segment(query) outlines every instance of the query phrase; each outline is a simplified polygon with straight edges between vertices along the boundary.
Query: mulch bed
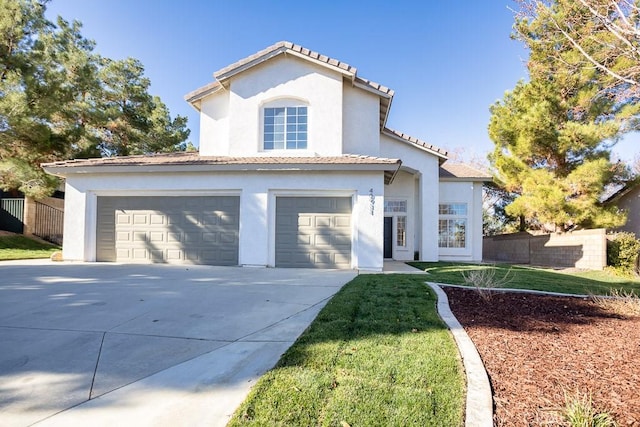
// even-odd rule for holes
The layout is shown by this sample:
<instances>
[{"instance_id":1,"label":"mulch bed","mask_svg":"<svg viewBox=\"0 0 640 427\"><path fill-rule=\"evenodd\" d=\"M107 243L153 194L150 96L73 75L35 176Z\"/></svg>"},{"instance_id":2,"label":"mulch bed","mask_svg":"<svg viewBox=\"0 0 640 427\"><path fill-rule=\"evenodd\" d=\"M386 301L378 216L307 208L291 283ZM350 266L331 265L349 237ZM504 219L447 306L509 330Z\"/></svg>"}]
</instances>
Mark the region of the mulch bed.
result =
<instances>
[{"instance_id":1,"label":"mulch bed","mask_svg":"<svg viewBox=\"0 0 640 427\"><path fill-rule=\"evenodd\" d=\"M557 419L558 409L564 406L565 395L574 396L578 392L591 394L595 408L606 411L615 418L619 426L640 427L640 316L620 315L600 308L588 299L527 294L494 292L490 301L483 300L475 290L445 287L451 309L477 347L489 375L494 395L494 425L499 426L523 426L556 425L550 420Z\"/></svg>"}]
</instances>

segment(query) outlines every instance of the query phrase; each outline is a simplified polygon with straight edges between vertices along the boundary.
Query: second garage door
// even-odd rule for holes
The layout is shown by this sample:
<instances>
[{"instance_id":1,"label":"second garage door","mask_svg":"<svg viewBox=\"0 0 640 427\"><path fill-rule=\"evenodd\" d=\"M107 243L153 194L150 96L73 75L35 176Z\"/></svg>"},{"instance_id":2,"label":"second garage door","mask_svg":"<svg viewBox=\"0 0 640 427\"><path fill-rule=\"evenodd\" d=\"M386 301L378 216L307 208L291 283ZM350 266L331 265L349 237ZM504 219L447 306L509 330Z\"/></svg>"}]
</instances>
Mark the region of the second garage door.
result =
<instances>
[{"instance_id":1,"label":"second garage door","mask_svg":"<svg viewBox=\"0 0 640 427\"><path fill-rule=\"evenodd\" d=\"M97 243L96 247L97 261L140 262L156 262L217 265L238 265L239 196L197 197L98 197Z\"/></svg>"},{"instance_id":2,"label":"second garage door","mask_svg":"<svg viewBox=\"0 0 640 427\"><path fill-rule=\"evenodd\" d=\"M275 235L276 257L275 262L277 267L351 268L351 238L352 234L351 217L352 206L350 197L276 197L276 228Z\"/></svg>"}]
</instances>

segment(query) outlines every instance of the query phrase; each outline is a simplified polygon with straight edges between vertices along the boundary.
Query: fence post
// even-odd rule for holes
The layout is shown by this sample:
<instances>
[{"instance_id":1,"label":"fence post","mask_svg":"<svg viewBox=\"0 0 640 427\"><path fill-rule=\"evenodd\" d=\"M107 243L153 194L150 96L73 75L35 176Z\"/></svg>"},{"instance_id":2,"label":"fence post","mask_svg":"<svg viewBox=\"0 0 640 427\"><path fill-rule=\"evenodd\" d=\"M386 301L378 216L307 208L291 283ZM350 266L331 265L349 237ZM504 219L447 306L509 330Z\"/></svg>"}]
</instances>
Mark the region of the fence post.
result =
<instances>
[{"instance_id":1,"label":"fence post","mask_svg":"<svg viewBox=\"0 0 640 427\"><path fill-rule=\"evenodd\" d=\"M27 236L33 236L35 231L36 223L36 203L34 199L30 197L25 196L24 203L24 215L23 222L24 226L23 230L23 234Z\"/></svg>"}]
</instances>

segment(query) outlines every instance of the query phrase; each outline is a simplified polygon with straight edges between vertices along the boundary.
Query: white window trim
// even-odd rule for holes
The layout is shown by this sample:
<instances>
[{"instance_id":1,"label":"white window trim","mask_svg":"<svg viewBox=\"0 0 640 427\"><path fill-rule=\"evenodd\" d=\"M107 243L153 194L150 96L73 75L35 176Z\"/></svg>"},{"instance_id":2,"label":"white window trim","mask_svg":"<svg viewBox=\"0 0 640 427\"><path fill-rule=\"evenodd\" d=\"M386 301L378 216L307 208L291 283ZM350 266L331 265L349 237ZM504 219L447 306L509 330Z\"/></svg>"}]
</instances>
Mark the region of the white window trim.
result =
<instances>
[{"instance_id":1,"label":"white window trim","mask_svg":"<svg viewBox=\"0 0 640 427\"><path fill-rule=\"evenodd\" d=\"M409 239L411 227L411 215L409 214L410 208L410 202L408 198L398 197L389 198L385 197L384 202L405 202L405 212L388 212L383 209L383 217L392 217L392 258L402 252L409 252ZM398 235L397 217L405 217L405 245L400 247L397 243Z\"/></svg>"},{"instance_id":2,"label":"white window trim","mask_svg":"<svg viewBox=\"0 0 640 427\"><path fill-rule=\"evenodd\" d=\"M471 226L470 203L466 201L445 201L447 202L440 201L438 205L438 249L441 254L465 254L471 250L471 243L470 239L471 233ZM462 247L441 247L439 240L439 224L440 220L455 220L458 219L465 219L465 245ZM440 205L466 205L466 215L452 214L440 214Z\"/></svg>"}]
</instances>

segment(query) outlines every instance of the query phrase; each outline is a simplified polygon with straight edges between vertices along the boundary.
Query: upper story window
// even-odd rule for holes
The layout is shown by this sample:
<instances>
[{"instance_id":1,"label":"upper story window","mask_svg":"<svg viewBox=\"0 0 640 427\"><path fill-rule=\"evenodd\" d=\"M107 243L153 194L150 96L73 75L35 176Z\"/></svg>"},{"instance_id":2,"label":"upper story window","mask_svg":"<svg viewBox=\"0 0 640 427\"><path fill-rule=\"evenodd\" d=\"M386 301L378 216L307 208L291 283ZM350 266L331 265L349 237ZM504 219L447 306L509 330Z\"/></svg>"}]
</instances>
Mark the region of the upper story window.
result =
<instances>
[{"instance_id":1,"label":"upper story window","mask_svg":"<svg viewBox=\"0 0 640 427\"><path fill-rule=\"evenodd\" d=\"M289 106L285 107L264 107L264 150L303 149L307 148L307 106Z\"/></svg>"}]
</instances>

